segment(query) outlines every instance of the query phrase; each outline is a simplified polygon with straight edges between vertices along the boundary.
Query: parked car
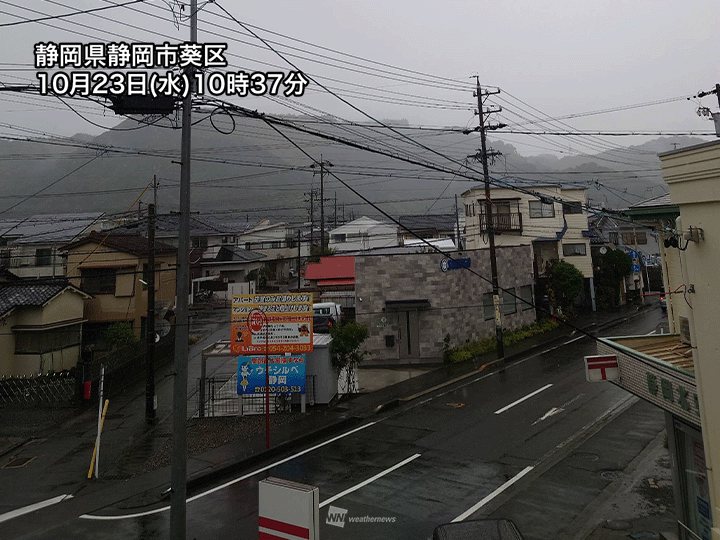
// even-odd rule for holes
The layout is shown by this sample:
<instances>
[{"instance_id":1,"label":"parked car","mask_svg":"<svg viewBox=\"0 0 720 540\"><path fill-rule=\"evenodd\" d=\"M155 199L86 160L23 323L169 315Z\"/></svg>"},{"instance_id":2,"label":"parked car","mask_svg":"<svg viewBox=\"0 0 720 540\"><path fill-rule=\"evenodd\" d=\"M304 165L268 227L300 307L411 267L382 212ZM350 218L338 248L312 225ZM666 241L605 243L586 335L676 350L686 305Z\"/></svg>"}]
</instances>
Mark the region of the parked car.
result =
<instances>
[{"instance_id":1,"label":"parked car","mask_svg":"<svg viewBox=\"0 0 720 540\"><path fill-rule=\"evenodd\" d=\"M667 312L667 309L666 300L665 296L661 296L660 299L660 306L663 312Z\"/></svg>"},{"instance_id":2,"label":"parked car","mask_svg":"<svg viewBox=\"0 0 720 540\"><path fill-rule=\"evenodd\" d=\"M313 333L329 333L331 328L336 322L335 318L329 315L313 315Z\"/></svg>"},{"instance_id":3,"label":"parked car","mask_svg":"<svg viewBox=\"0 0 720 540\"><path fill-rule=\"evenodd\" d=\"M326 302L322 303L313 303L313 315L316 316L322 315L332 317L337 321L343 322L343 318L342 307L338 304L330 302Z\"/></svg>"}]
</instances>

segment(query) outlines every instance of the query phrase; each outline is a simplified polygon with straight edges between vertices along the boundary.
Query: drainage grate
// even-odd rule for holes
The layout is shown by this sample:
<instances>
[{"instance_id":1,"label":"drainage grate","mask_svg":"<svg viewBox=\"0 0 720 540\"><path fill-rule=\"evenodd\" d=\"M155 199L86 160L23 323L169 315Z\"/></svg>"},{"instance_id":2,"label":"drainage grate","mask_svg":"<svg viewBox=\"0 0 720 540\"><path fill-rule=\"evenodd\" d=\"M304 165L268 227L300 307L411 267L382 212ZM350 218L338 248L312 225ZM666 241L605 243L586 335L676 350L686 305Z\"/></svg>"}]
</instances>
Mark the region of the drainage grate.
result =
<instances>
[{"instance_id":1,"label":"drainage grate","mask_svg":"<svg viewBox=\"0 0 720 540\"><path fill-rule=\"evenodd\" d=\"M16 458L13 459L3 466L3 468L20 468L25 466L35 458L35 456L32 457Z\"/></svg>"}]
</instances>

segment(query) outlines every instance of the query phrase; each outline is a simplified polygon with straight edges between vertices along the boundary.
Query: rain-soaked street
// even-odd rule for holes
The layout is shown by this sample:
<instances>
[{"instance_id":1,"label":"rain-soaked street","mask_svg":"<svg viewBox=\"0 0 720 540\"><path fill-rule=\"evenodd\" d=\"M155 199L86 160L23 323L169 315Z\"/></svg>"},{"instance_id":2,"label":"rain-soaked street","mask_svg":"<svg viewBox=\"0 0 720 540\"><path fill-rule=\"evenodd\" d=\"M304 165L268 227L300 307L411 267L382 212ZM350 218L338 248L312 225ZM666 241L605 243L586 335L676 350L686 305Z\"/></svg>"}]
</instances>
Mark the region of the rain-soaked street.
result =
<instances>
[{"instance_id":1,"label":"rain-soaked street","mask_svg":"<svg viewBox=\"0 0 720 540\"><path fill-rule=\"evenodd\" d=\"M512 362L503 371L485 372L443 388L340 433L261 462L243 472L194 489L187 505L187 537L200 539L223 538L254 539L258 537L258 481L270 475L319 487L320 494L320 518L322 539L426 539L437 524L490 514L500 506L521 516L523 505L512 506L514 500L534 498L534 514L560 526L564 500L569 508L585 503L613 479L609 476L588 487L567 474L560 501L550 499L558 493L543 493L549 487L541 475L583 444L590 444L592 435L626 409L623 419L636 427L630 431L618 424L614 447L595 449L596 455L614 464L633 457L664 427L662 412L638 402L623 390L609 383L586 384L582 356L596 354L594 341L577 335L562 343ZM100 539L131 538L166 538L169 525L168 502L144 506L139 496L118 505L103 506L90 494L44 510L36 521L39 527L24 537L39 539L72 538ZM643 334L654 331L662 316L656 308L609 331L606 335ZM328 513L346 510L341 528ZM528 538L554 538L556 530L547 530L547 537L535 530ZM547 512L536 503L548 496ZM365 518L388 518L382 522L359 521Z\"/></svg>"}]
</instances>

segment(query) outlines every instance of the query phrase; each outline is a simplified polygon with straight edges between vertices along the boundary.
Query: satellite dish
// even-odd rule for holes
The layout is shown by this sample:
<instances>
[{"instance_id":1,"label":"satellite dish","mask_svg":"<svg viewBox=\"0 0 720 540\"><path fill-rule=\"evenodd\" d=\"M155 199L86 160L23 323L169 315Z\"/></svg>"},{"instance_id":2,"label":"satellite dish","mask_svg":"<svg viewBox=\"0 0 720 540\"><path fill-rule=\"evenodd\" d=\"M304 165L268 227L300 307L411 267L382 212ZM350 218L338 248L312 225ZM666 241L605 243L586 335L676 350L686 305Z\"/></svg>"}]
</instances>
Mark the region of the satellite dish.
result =
<instances>
[{"instance_id":1,"label":"satellite dish","mask_svg":"<svg viewBox=\"0 0 720 540\"><path fill-rule=\"evenodd\" d=\"M603 255L607 253L607 247L604 246L600 248L599 252Z\"/></svg>"},{"instance_id":2,"label":"satellite dish","mask_svg":"<svg viewBox=\"0 0 720 540\"><path fill-rule=\"evenodd\" d=\"M155 324L157 331L158 338L168 335L171 329L171 324L165 319L159 319L161 320L156 320Z\"/></svg>"}]
</instances>

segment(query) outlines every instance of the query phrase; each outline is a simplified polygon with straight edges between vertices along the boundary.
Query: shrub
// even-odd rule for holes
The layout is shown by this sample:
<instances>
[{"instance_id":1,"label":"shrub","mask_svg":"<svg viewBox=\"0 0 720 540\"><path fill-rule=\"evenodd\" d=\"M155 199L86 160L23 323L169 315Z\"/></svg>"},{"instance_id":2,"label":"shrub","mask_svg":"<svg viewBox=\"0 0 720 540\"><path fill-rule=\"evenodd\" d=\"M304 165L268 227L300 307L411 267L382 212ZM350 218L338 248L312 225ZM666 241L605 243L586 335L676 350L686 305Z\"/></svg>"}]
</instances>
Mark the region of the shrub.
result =
<instances>
[{"instance_id":1,"label":"shrub","mask_svg":"<svg viewBox=\"0 0 720 540\"><path fill-rule=\"evenodd\" d=\"M443 348L443 356L445 361L449 363L456 363L466 361L496 349L496 341L495 337L490 337L479 340L470 341L459 347L453 348L449 347L449 333L445 342L448 346ZM521 341L530 337L550 331L558 327L561 324L551 319L542 319L535 322L512 331L503 332L503 343L507 345Z\"/></svg>"}]
</instances>

